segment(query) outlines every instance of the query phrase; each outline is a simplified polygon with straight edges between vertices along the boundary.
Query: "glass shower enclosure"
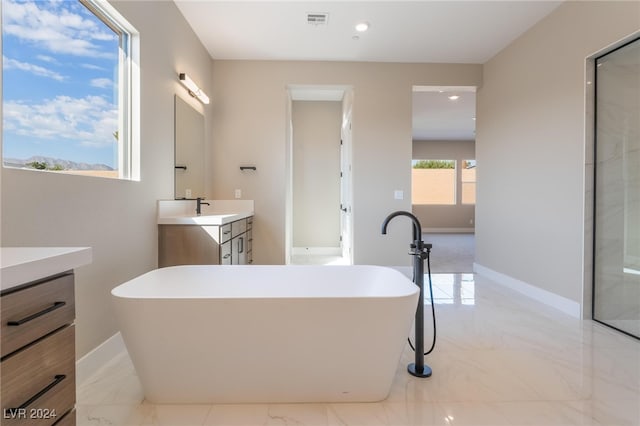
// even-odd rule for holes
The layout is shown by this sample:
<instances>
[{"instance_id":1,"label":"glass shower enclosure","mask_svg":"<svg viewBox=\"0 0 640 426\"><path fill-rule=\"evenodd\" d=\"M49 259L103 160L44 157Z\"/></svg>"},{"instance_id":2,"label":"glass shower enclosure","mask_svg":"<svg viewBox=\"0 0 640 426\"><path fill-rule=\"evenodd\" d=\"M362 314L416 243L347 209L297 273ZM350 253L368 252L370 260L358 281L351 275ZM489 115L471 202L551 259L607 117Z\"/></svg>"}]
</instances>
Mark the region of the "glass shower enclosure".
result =
<instances>
[{"instance_id":1,"label":"glass shower enclosure","mask_svg":"<svg viewBox=\"0 0 640 426\"><path fill-rule=\"evenodd\" d=\"M640 39L636 39L596 59L595 102L595 170L594 235L593 301L593 319L640 339Z\"/></svg>"}]
</instances>

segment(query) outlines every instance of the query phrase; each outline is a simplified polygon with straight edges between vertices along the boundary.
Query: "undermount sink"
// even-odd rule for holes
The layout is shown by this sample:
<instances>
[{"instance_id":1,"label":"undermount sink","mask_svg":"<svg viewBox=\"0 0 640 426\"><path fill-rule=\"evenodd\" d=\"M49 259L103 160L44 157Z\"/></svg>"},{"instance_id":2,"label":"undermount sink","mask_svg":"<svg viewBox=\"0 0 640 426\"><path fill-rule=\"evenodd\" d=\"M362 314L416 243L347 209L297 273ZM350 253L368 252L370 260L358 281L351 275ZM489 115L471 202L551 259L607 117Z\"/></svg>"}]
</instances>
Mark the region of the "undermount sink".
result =
<instances>
[{"instance_id":1,"label":"undermount sink","mask_svg":"<svg viewBox=\"0 0 640 426\"><path fill-rule=\"evenodd\" d=\"M253 209L253 200L205 200L209 205L202 204L202 215L196 215L196 200L159 200L158 207L157 224L182 225L222 225L255 215Z\"/></svg>"}]
</instances>

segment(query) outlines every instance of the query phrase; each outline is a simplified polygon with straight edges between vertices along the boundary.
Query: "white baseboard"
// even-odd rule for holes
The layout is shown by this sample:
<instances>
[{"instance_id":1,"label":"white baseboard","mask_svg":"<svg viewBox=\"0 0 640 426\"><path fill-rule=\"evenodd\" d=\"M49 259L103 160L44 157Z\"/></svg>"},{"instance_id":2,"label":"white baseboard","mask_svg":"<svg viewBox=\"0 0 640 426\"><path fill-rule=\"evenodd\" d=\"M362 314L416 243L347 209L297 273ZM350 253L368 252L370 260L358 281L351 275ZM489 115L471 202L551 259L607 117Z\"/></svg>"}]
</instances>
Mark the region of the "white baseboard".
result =
<instances>
[{"instance_id":1,"label":"white baseboard","mask_svg":"<svg viewBox=\"0 0 640 426\"><path fill-rule=\"evenodd\" d=\"M423 226L422 231L424 233L471 233L471 234L475 233L475 228L471 227L472 228L424 228Z\"/></svg>"},{"instance_id":2,"label":"white baseboard","mask_svg":"<svg viewBox=\"0 0 640 426\"><path fill-rule=\"evenodd\" d=\"M481 265L474 262L473 267L474 272L480 275L484 276L501 285L518 292L530 298L557 309L575 318L581 318L581 308L580 303L524 282Z\"/></svg>"},{"instance_id":3,"label":"white baseboard","mask_svg":"<svg viewBox=\"0 0 640 426\"><path fill-rule=\"evenodd\" d=\"M313 255L336 256L342 256L342 249L339 247L292 247L292 255Z\"/></svg>"},{"instance_id":4,"label":"white baseboard","mask_svg":"<svg viewBox=\"0 0 640 426\"><path fill-rule=\"evenodd\" d=\"M115 357L121 353L126 352L126 348L120 332L118 332L91 351L76 361L76 383L81 384L91 377L95 372L105 365Z\"/></svg>"}]
</instances>

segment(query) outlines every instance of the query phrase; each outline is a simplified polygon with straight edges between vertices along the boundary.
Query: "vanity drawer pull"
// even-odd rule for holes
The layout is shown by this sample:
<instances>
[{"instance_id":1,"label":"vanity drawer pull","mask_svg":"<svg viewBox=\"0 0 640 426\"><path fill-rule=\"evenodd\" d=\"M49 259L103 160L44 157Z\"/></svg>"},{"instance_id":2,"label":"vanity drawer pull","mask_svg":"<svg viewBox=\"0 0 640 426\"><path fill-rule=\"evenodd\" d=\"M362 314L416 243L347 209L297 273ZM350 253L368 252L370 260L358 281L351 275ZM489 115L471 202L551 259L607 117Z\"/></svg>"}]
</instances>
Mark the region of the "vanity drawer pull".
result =
<instances>
[{"instance_id":1,"label":"vanity drawer pull","mask_svg":"<svg viewBox=\"0 0 640 426\"><path fill-rule=\"evenodd\" d=\"M54 380L44 388L38 392L17 408L9 408L5 410L8 413L14 415L21 410L23 410L33 403L66 378L67 375L61 374L54 376Z\"/></svg>"},{"instance_id":2,"label":"vanity drawer pull","mask_svg":"<svg viewBox=\"0 0 640 426\"><path fill-rule=\"evenodd\" d=\"M225 255L224 254L223 259L226 259L230 257L232 255L229 253Z\"/></svg>"},{"instance_id":3,"label":"vanity drawer pull","mask_svg":"<svg viewBox=\"0 0 640 426\"><path fill-rule=\"evenodd\" d=\"M226 235L231 233L231 230L226 230L228 231L224 231L223 234Z\"/></svg>"},{"instance_id":4,"label":"vanity drawer pull","mask_svg":"<svg viewBox=\"0 0 640 426\"><path fill-rule=\"evenodd\" d=\"M16 321L8 321L7 324L9 326L19 326L35 319L53 311L62 307L66 305L66 302L62 301L57 301L51 306L43 310Z\"/></svg>"},{"instance_id":5,"label":"vanity drawer pull","mask_svg":"<svg viewBox=\"0 0 640 426\"><path fill-rule=\"evenodd\" d=\"M40 282L7 294L3 294L1 298L0 321L0 356L4 357L54 331L65 325L74 322L74 274L65 274L46 281ZM15 399L12 405L16 405Z\"/></svg>"}]
</instances>

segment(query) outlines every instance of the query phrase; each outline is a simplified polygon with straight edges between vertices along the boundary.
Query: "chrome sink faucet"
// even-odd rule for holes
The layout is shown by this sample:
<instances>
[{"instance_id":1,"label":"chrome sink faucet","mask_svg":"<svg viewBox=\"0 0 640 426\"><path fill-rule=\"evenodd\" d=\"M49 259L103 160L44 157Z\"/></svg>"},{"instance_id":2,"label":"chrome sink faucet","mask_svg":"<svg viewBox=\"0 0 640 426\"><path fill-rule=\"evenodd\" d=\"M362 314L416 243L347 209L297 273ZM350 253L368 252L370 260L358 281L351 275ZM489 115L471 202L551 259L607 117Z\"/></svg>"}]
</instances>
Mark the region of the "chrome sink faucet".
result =
<instances>
[{"instance_id":1,"label":"chrome sink faucet","mask_svg":"<svg viewBox=\"0 0 640 426\"><path fill-rule=\"evenodd\" d=\"M203 198L198 197L196 200L197 203L196 208L196 215L199 216L201 215L201 207L202 205L206 205L209 206L210 204L211 203L203 202Z\"/></svg>"}]
</instances>

